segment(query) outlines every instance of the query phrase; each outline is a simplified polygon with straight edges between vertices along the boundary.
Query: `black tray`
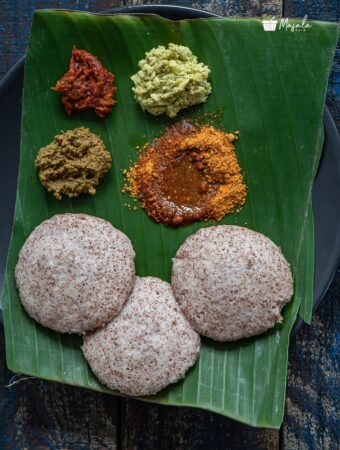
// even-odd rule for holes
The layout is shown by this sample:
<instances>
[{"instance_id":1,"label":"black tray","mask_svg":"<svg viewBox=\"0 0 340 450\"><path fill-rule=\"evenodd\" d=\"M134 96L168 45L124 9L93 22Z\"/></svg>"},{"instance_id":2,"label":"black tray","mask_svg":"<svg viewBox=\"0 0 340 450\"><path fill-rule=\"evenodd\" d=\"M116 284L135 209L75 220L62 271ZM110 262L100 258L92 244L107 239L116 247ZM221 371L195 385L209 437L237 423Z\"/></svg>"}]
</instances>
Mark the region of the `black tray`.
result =
<instances>
[{"instance_id":1,"label":"black tray","mask_svg":"<svg viewBox=\"0 0 340 450\"><path fill-rule=\"evenodd\" d=\"M333 278L340 259L340 209L339 205L340 191L340 138L329 110L325 108L323 117L325 132L325 139L322 156L312 192L315 233L315 262L314 309L316 309L326 292ZM0 83L0 133L1 137L0 150L0 212L1 216L0 229L0 291L2 286L8 248L11 232L14 209L20 145L21 100L23 84L24 58L22 58L7 74ZM156 14L172 20L208 17L216 17L215 15L204 11L183 7L164 5L149 5L145 6L130 7L106 11L106 13L141 13ZM301 327L303 322L298 317L292 332L292 337Z\"/></svg>"}]
</instances>

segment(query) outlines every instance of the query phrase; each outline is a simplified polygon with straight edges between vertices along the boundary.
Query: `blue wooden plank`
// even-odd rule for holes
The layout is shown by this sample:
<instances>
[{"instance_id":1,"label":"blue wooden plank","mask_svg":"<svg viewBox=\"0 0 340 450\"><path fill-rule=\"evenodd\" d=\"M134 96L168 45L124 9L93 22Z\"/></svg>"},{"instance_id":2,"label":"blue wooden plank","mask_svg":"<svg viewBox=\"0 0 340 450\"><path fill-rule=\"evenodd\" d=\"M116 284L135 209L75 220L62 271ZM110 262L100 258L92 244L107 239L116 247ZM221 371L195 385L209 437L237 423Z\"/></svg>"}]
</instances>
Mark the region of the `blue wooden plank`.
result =
<instances>
[{"instance_id":1,"label":"blue wooden plank","mask_svg":"<svg viewBox=\"0 0 340 450\"><path fill-rule=\"evenodd\" d=\"M313 318L312 325L303 327L290 349L287 392L286 415L283 430L283 438L284 448L305 448L311 450L327 449L332 450L340 447L339 395L340 345L340 270L338 270L333 282L325 298ZM301 447L303 442L305 447Z\"/></svg>"}]
</instances>

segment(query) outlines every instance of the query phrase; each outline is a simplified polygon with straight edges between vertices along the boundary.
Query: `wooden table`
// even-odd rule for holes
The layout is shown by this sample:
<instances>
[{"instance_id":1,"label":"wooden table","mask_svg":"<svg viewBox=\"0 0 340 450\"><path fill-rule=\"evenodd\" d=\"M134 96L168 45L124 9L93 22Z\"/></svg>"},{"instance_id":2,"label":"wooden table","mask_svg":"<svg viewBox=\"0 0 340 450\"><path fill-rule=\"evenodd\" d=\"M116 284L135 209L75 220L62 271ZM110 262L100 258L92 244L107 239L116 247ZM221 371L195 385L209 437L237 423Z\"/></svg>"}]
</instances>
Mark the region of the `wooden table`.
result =
<instances>
[{"instance_id":1,"label":"wooden table","mask_svg":"<svg viewBox=\"0 0 340 450\"><path fill-rule=\"evenodd\" d=\"M314 317L311 327L305 326L291 343L287 384L286 416L281 431L257 429L246 426L209 412L187 408L167 407L143 403L139 401L106 395L36 379L25 380L10 388L6 387L13 376L6 368L3 329L0 325L0 449L121 449L232 449L251 449L334 450L340 447L340 431L337 422L337 375L339 371L339 324L340 268L327 294ZM24 54L28 39L29 29L34 9L41 8L66 8L95 11L132 4L143 4L143 1L96 1L50 0L46 1L30 0L16 1L0 0L0 78ZM224 15L251 16L269 15L295 17L303 17L306 13L310 19L338 21L340 13L338 0L309 0L270 1L212 0L185 0L171 4L191 6ZM340 129L340 51L338 50L330 77L327 102Z\"/></svg>"}]
</instances>

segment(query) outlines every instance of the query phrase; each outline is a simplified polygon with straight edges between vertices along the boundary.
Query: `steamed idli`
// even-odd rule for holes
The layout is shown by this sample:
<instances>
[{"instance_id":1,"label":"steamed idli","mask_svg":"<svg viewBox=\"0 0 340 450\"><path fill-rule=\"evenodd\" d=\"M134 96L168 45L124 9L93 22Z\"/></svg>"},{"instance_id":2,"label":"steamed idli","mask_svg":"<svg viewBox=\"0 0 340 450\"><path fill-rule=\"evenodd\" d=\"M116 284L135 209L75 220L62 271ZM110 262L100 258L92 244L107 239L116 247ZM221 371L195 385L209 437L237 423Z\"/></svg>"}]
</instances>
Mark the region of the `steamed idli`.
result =
<instances>
[{"instance_id":1,"label":"steamed idli","mask_svg":"<svg viewBox=\"0 0 340 450\"><path fill-rule=\"evenodd\" d=\"M145 396L155 394L170 384L177 382L195 362L198 356L200 348L200 337L192 328L182 313L173 295L170 284L153 277L137 278L133 291L119 315L103 328L91 334L84 336L82 350L93 371L102 383L125 394L132 396Z\"/></svg>"},{"instance_id":2,"label":"steamed idli","mask_svg":"<svg viewBox=\"0 0 340 450\"><path fill-rule=\"evenodd\" d=\"M127 236L103 219L83 214L60 214L46 220L33 230L21 249L15 271L15 277L22 304L30 316L44 326L63 333L84 333L101 327L118 314L134 286L135 276L134 260L135 254L130 241Z\"/></svg>"},{"instance_id":3,"label":"steamed idli","mask_svg":"<svg viewBox=\"0 0 340 450\"><path fill-rule=\"evenodd\" d=\"M174 294L184 314L194 328L203 335L219 341L237 340L262 333L282 320L281 309L290 299L293 293L293 280L289 265L278 246L262 234L243 227L222 225L202 229L187 238L178 251L173 261L172 278L172 286Z\"/></svg>"}]
</instances>

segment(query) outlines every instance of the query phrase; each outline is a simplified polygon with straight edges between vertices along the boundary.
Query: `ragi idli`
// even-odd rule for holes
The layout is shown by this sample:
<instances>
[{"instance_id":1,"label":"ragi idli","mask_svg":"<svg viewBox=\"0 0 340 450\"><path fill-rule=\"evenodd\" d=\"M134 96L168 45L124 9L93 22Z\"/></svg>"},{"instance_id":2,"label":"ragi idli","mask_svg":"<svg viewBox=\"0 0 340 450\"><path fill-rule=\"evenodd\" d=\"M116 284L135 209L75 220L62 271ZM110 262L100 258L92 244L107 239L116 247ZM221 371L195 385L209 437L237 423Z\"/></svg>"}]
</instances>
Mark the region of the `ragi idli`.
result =
<instances>
[{"instance_id":1,"label":"ragi idli","mask_svg":"<svg viewBox=\"0 0 340 450\"><path fill-rule=\"evenodd\" d=\"M82 350L93 371L102 383L127 395L134 396L143 396L155 394L162 389L184 377L185 373L195 362L198 356L200 348L200 337L192 328L182 313L173 295L170 284L153 277L137 278L133 291L119 315L103 328L91 334L84 336Z\"/></svg>"},{"instance_id":2,"label":"ragi idli","mask_svg":"<svg viewBox=\"0 0 340 450\"><path fill-rule=\"evenodd\" d=\"M205 228L188 237L179 249L173 261L172 278L172 288L183 312L193 327L203 335L219 341L237 340L262 333L282 320L281 309L290 299L293 293L293 281L289 265L278 246L262 234L243 227L222 225Z\"/></svg>"},{"instance_id":3,"label":"ragi idli","mask_svg":"<svg viewBox=\"0 0 340 450\"><path fill-rule=\"evenodd\" d=\"M19 259L15 269L15 277L22 304L30 316L44 326L63 333L84 333L101 327L118 314L133 288L135 277L134 259L135 254L130 241L126 235L112 226L109 222L99 218L83 214L60 214L48 219L35 228L24 244L19 254Z\"/></svg>"}]
</instances>

